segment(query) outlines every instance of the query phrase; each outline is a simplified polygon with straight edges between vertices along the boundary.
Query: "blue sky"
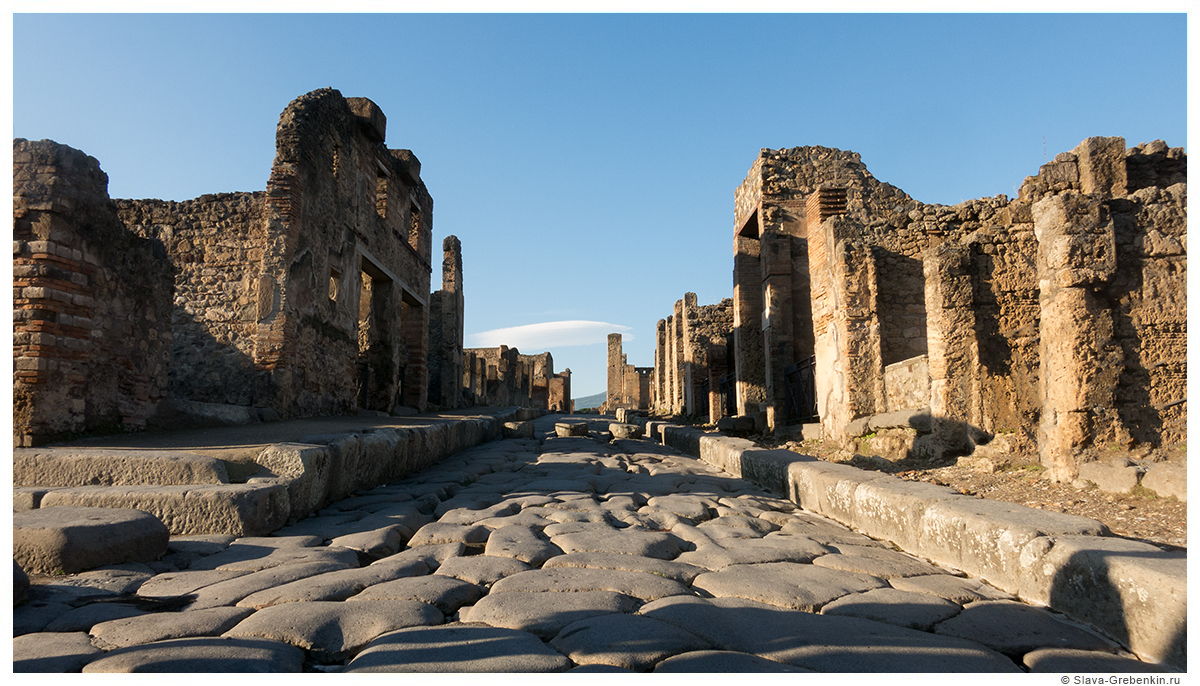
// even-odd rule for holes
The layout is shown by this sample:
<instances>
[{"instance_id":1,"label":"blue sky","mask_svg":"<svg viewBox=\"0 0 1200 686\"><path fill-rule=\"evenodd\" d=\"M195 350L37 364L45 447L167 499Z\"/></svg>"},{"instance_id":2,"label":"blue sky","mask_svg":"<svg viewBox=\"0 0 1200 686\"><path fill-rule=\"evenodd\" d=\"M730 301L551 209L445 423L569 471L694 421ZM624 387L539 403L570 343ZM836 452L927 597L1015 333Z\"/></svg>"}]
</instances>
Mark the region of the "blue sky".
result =
<instances>
[{"instance_id":1,"label":"blue sky","mask_svg":"<svg viewBox=\"0 0 1200 686\"><path fill-rule=\"evenodd\" d=\"M463 241L467 344L495 344L497 328L524 353L552 351L557 369L572 368L575 397L604 391L605 333L622 331L629 363L653 365L655 325L688 290L704 305L731 296L733 193L761 148L821 145L857 151L873 174L924 202L950 203L1015 191L1042 163L1093 135L1124 136L1128 145L1161 138L1174 146L1186 145L1186 17L1182 14L1095 15L1069 14L749 14L373 14L17 15L13 19L13 136L54 139L94 155L108 174L112 197L186 199L206 193L260 190L267 184L279 114L293 98L322 86L373 99L387 115L387 145L414 150L434 201L434 245L451 233Z\"/></svg>"}]
</instances>

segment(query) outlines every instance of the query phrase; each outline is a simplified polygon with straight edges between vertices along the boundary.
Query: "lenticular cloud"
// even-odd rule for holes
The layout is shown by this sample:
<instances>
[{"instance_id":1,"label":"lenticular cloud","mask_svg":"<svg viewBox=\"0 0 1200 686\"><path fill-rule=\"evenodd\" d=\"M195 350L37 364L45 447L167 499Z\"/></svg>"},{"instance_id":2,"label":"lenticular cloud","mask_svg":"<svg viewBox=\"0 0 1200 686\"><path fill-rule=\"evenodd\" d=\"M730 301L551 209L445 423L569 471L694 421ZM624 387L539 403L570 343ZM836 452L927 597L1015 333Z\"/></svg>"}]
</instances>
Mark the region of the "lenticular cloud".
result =
<instances>
[{"instance_id":1,"label":"lenticular cloud","mask_svg":"<svg viewBox=\"0 0 1200 686\"><path fill-rule=\"evenodd\" d=\"M630 327L604 322L581 320L568 320L494 329L466 336L467 347L495 347L501 345L518 348L523 351L535 351L547 348L586 345L606 342L609 333L623 333L625 340L631 340Z\"/></svg>"}]
</instances>

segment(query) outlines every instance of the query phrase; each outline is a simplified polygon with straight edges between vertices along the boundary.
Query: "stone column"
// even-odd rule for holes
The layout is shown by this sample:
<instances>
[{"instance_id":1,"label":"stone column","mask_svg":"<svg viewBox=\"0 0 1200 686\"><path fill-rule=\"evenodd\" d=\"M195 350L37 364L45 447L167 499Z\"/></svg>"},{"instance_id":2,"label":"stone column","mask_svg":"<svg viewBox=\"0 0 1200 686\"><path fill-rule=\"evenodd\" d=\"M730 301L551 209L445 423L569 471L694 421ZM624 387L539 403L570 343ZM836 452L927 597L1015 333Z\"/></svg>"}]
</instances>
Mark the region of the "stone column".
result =
<instances>
[{"instance_id":1,"label":"stone column","mask_svg":"<svg viewBox=\"0 0 1200 686\"><path fill-rule=\"evenodd\" d=\"M762 331L763 296L759 240L738 235L734 240L734 320L735 366L737 385L737 415L756 413L766 398L765 387L765 360Z\"/></svg>"},{"instance_id":2,"label":"stone column","mask_svg":"<svg viewBox=\"0 0 1200 686\"><path fill-rule=\"evenodd\" d=\"M968 423L980 426L980 363L973 296L972 263L969 246L956 243L944 243L927 251L923 259L927 321L928 361L930 381L930 412L933 418L933 445L937 457L950 453L960 453L969 446Z\"/></svg>"},{"instance_id":3,"label":"stone column","mask_svg":"<svg viewBox=\"0 0 1200 686\"><path fill-rule=\"evenodd\" d=\"M622 335L618 333L612 333L607 336L607 382L605 410L610 412L614 411L623 400L624 372L622 358Z\"/></svg>"},{"instance_id":4,"label":"stone column","mask_svg":"<svg viewBox=\"0 0 1200 686\"><path fill-rule=\"evenodd\" d=\"M763 307L764 311L763 344L766 357L765 373L765 394L767 401L767 425L771 432L786 425L789 419L788 412L786 370L795 360L792 291L792 271L791 236L777 231L763 230L761 238L761 259L763 287Z\"/></svg>"},{"instance_id":5,"label":"stone column","mask_svg":"<svg viewBox=\"0 0 1200 686\"><path fill-rule=\"evenodd\" d=\"M719 420L727 415L730 408L726 408L724 395L720 387L721 379L728 373L726 360L727 350L725 345L717 344L708 344L707 351L709 390L708 398L709 408L709 422L714 424Z\"/></svg>"}]
</instances>

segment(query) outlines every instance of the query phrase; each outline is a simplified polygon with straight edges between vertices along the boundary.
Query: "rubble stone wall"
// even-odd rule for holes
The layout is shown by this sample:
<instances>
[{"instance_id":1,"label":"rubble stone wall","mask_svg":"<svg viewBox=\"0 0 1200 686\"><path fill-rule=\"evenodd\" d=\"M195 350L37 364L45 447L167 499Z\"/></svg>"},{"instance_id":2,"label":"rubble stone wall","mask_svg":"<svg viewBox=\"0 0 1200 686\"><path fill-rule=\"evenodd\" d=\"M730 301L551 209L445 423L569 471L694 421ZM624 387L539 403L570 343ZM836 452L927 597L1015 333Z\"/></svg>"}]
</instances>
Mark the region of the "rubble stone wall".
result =
<instances>
[{"instance_id":1,"label":"rubble stone wall","mask_svg":"<svg viewBox=\"0 0 1200 686\"><path fill-rule=\"evenodd\" d=\"M173 270L161 243L131 234L122 224L107 193L107 177L95 159L78 150L53 141L14 141L13 309L14 329L14 444L32 446L82 433L143 429L167 396L170 361Z\"/></svg>"}]
</instances>

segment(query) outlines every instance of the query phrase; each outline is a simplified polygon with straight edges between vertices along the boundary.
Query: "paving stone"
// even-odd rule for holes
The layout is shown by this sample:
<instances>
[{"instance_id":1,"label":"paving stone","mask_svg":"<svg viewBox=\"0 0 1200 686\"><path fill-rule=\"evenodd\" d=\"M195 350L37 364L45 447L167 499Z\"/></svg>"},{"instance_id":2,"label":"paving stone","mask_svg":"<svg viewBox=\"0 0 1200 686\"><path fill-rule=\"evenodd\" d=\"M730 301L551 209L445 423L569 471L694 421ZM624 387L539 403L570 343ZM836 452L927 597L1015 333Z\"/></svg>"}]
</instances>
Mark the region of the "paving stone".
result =
<instances>
[{"instance_id":1,"label":"paving stone","mask_svg":"<svg viewBox=\"0 0 1200 686\"><path fill-rule=\"evenodd\" d=\"M632 612L637 605L637 600L629 596L611 591L589 591L571 592L548 591L540 593L492 592L470 608L463 611L464 621L527 631L544 640L550 640L567 625L586 618L604 614Z\"/></svg>"},{"instance_id":2,"label":"paving stone","mask_svg":"<svg viewBox=\"0 0 1200 686\"><path fill-rule=\"evenodd\" d=\"M739 514L726 514L698 524L698 528L704 529L708 527L725 527L750 529L761 536L774 531L779 530L779 526L767 520L754 516Z\"/></svg>"},{"instance_id":3,"label":"paving stone","mask_svg":"<svg viewBox=\"0 0 1200 686\"><path fill-rule=\"evenodd\" d=\"M237 606L257 609L294 602L333 601L343 600L360 592L370 586L403 577L424 575L429 573L429 566L422 558L403 559L403 563L384 566L371 565L361 568L346 569L323 573L269 588L253 593L237 602ZM400 555L384 559L390 561Z\"/></svg>"},{"instance_id":4,"label":"paving stone","mask_svg":"<svg viewBox=\"0 0 1200 686\"><path fill-rule=\"evenodd\" d=\"M838 617L791 611L739 598L704 599L692 596L675 596L647 604L640 609L639 613L683 628L710 642L715 648L751 653L767 659L824 672L1021 672L1010 659L977 643L853 617Z\"/></svg>"},{"instance_id":5,"label":"paving stone","mask_svg":"<svg viewBox=\"0 0 1200 686\"><path fill-rule=\"evenodd\" d=\"M681 654L668 658L657 664L654 669L654 673L792 673L813 671L761 658L752 654L734 651L700 650Z\"/></svg>"},{"instance_id":6,"label":"paving stone","mask_svg":"<svg viewBox=\"0 0 1200 686\"><path fill-rule=\"evenodd\" d=\"M626 571L578 568L553 568L524 572L507 577L495 583L491 592L512 592L579 591L607 590L632 596L646 602L667 596L693 593L689 588L675 581L647 573Z\"/></svg>"},{"instance_id":7,"label":"paving stone","mask_svg":"<svg viewBox=\"0 0 1200 686\"><path fill-rule=\"evenodd\" d=\"M679 539L669 533L642 531L614 530L610 532L600 531L592 531L555 535L551 537L552 542L566 553L597 552L608 552L670 560L675 558L682 552Z\"/></svg>"},{"instance_id":8,"label":"paving stone","mask_svg":"<svg viewBox=\"0 0 1200 686\"><path fill-rule=\"evenodd\" d=\"M14 607L26 601L30 582L29 577L14 559L13 566L13 587L14 585L13 599Z\"/></svg>"},{"instance_id":9,"label":"paving stone","mask_svg":"<svg viewBox=\"0 0 1200 686\"><path fill-rule=\"evenodd\" d=\"M491 530L481 525L467 525L445 524L438 522L434 522L424 526L414 534L407 544L411 547L415 547L427 545L437 545L449 543L460 543L467 546L482 547L486 542Z\"/></svg>"},{"instance_id":10,"label":"paving stone","mask_svg":"<svg viewBox=\"0 0 1200 686\"><path fill-rule=\"evenodd\" d=\"M825 569L804 564L779 562L748 565L736 565L698 576L693 582L692 586L718 597L731 597L752 600L784 608L815 612L828 602L845 595L888 586L885 581L868 575Z\"/></svg>"},{"instance_id":11,"label":"paving stone","mask_svg":"<svg viewBox=\"0 0 1200 686\"><path fill-rule=\"evenodd\" d=\"M578 479L537 479L526 483L518 492L531 494L542 493L572 492L583 493L590 493L595 491L594 485L589 481Z\"/></svg>"},{"instance_id":12,"label":"paving stone","mask_svg":"<svg viewBox=\"0 0 1200 686\"><path fill-rule=\"evenodd\" d=\"M123 619L117 619L96 624L90 630L94 644L105 650L109 650L177 638L221 635L255 611L249 608L225 607L216 607L202 610L189 610L185 612L154 613Z\"/></svg>"},{"instance_id":13,"label":"paving stone","mask_svg":"<svg viewBox=\"0 0 1200 686\"><path fill-rule=\"evenodd\" d=\"M498 492L490 491L484 492L477 491L465 493L459 493L437 505L432 513L435 518L439 519L451 511L460 509L473 510L480 510L491 507L501 501L504 496Z\"/></svg>"},{"instance_id":14,"label":"paving stone","mask_svg":"<svg viewBox=\"0 0 1200 686\"><path fill-rule=\"evenodd\" d=\"M443 613L430 604L418 601L377 598L368 603L353 603L320 601L288 603L260 609L226 632L225 636L261 638L284 642L305 650L315 660L326 663L343 660L353 655L378 636L391 631L412 626L441 624L444 620Z\"/></svg>"},{"instance_id":15,"label":"paving stone","mask_svg":"<svg viewBox=\"0 0 1200 686\"><path fill-rule=\"evenodd\" d=\"M610 524L612 520L611 513L605 510L586 511L545 508L538 508L538 514L557 523L587 523Z\"/></svg>"},{"instance_id":16,"label":"paving stone","mask_svg":"<svg viewBox=\"0 0 1200 686\"><path fill-rule=\"evenodd\" d=\"M344 673L394 672L561 672L573 666L566 657L548 647L534 635L523 631L473 624L455 624L439 627L425 627L405 629L381 636L373 641L346 666Z\"/></svg>"},{"instance_id":17,"label":"paving stone","mask_svg":"<svg viewBox=\"0 0 1200 686\"><path fill-rule=\"evenodd\" d=\"M572 668L565 672L569 674L588 673L618 673L631 674L635 671L609 665L597 664L592 664Z\"/></svg>"},{"instance_id":18,"label":"paving stone","mask_svg":"<svg viewBox=\"0 0 1200 686\"><path fill-rule=\"evenodd\" d=\"M511 575L531 569L528 564L512 558L489 556L485 554L476 556L450 558L436 570L436 574L449 576L483 586L491 586L497 581Z\"/></svg>"},{"instance_id":19,"label":"paving stone","mask_svg":"<svg viewBox=\"0 0 1200 686\"><path fill-rule=\"evenodd\" d=\"M56 585L77 586L116 594L137 592L140 586L154 576L154 572L143 565L133 563L124 565L116 565L80 573L55 579Z\"/></svg>"},{"instance_id":20,"label":"paving stone","mask_svg":"<svg viewBox=\"0 0 1200 686\"><path fill-rule=\"evenodd\" d=\"M1162 666L1104 652L1057 648L1043 648L1026 653L1022 660L1031 673L1056 673L1113 674L1167 672Z\"/></svg>"},{"instance_id":21,"label":"paving stone","mask_svg":"<svg viewBox=\"0 0 1200 686\"><path fill-rule=\"evenodd\" d=\"M608 520L609 512L604 513L605 521L582 521L556 522L543 529L543 533L551 537L584 532L594 532L598 535L605 535L613 533L619 530Z\"/></svg>"},{"instance_id":22,"label":"paving stone","mask_svg":"<svg viewBox=\"0 0 1200 686\"><path fill-rule=\"evenodd\" d=\"M189 566L188 571L213 570L233 570L254 572L281 565L311 562L331 562L357 566L358 562L358 554L351 549L339 547L308 547L294 546L274 547L247 544L243 545L231 545L224 551L201 559Z\"/></svg>"},{"instance_id":23,"label":"paving stone","mask_svg":"<svg viewBox=\"0 0 1200 686\"><path fill-rule=\"evenodd\" d=\"M168 540L168 548L169 552L192 554L203 556L214 554L223 551L229 544L238 539L234 536L223 534L201 534L203 535L173 536Z\"/></svg>"},{"instance_id":24,"label":"paving stone","mask_svg":"<svg viewBox=\"0 0 1200 686\"><path fill-rule=\"evenodd\" d=\"M303 651L285 643L263 639L220 636L216 637L194 637L174 639L115 650L85 666L84 673L131 673L135 672L182 673L275 673L300 672L304 659Z\"/></svg>"},{"instance_id":25,"label":"paving stone","mask_svg":"<svg viewBox=\"0 0 1200 686\"><path fill-rule=\"evenodd\" d=\"M372 558L378 559L392 555L398 552L404 546L404 540L396 527L385 527L380 529L337 537L331 540L331 545L346 548L360 552Z\"/></svg>"},{"instance_id":26,"label":"paving stone","mask_svg":"<svg viewBox=\"0 0 1200 686\"><path fill-rule=\"evenodd\" d=\"M792 521L782 525L778 533L801 535L823 544L878 545L873 539L849 529L833 521L802 514L792 514Z\"/></svg>"},{"instance_id":27,"label":"paving stone","mask_svg":"<svg viewBox=\"0 0 1200 686\"><path fill-rule=\"evenodd\" d=\"M550 644L578 664L605 664L637 671L649 671L658 662L673 655L710 647L708 642L683 629L648 617L623 614L608 614L581 620L565 626Z\"/></svg>"},{"instance_id":28,"label":"paving stone","mask_svg":"<svg viewBox=\"0 0 1200 686\"><path fill-rule=\"evenodd\" d=\"M831 554L814 559L812 564L822 567L866 574L886 579L901 577L936 574L942 570L935 566L899 552L876 547L839 545L833 546L841 554Z\"/></svg>"},{"instance_id":29,"label":"paving stone","mask_svg":"<svg viewBox=\"0 0 1200 686\"><path fill-rule=\"evenodd\" d=\"M206 586L195 591L197 598L187 607L189 611L233 605L251 594L302 579L342 569L352 569L352 566L330 561L314 562L282 565Z\"/></svg>"},{"instance_id":30,"label":"paving stone","mask_svg":"<svg viewBox=\"0 0 1200 686\"><path fill-rule=\"evenodd\" d=\"M720 570L730 566L780 562L805 563L810 562L820 554L815 550L770 546L750 546L724 547L711 544L682 554L674 561L701 567L710 570Z\"/></svg>"},{"instance_id":31,"label":"paving stone","mask_svg":"<svg viewBox=\"0 0 1200 686\"><path fill-rule=\"evenodd\" d=\"M75 608L58 616L44 627L44 632L88 632L95 624L117 619L136 617L147 613L143 610L133 606L117 602L97 602Z\"/></svg>"},{"instance_id":32,"label":"paving stone","mask_svg":"<svg viewBox=\"0 0 1200 686\"><path fill-rule=\"evenodd\" d=\"M1065 648L1087 650L1114 650L1114 644L1090 632L1058 620L1048 611L1012 601L1002 600L976 601L966 605L960 614L937 625L934 630L937 634L962 638L977 642L1007 655L1018 657L1028 652L1041 648Z\"/></svg>"},{"instance_id":33,"label":"paving stone","mask_svg":"<svg viewBox=\"0 0 1200 686\"><path fill-rule=\"evenodd\" d=\"M459 508L448 511L437 520L445 524L469 525L476 524L484 519L505 517L516 514L520 511L520 504L510 501L503 501L491 506L479 509Z\"/></svg>"},{"instance_id":34,"label":"paving stone","mask_svg":"<svg viewBox=\"0 0 1200 686\"><path fill-rule=\"evenodd\" d=\"M898 590L920 592L934 595L960 605L964 605L977 600L1002 599L1011 599L1009 595L979 580L959 577L942 573L924 576L898 577L889 579L890 585Z\"/></svg>"},{"instance_id":35,"label":"paving stone","mask_svg":"<svg viewBox=\"0 0 1200 686\"><path fill-rule=\"evenodd\" d=\"M556 555L560 555L564 552L560 547L532 529L521 526L506 526L495 529L490 535L484 550L484 555L513 558L537 568L547 560Z\"/></svg>"},{"instance_id":36,"label":"paving stone","mask_svg":"<svg viewBox=\"0 0 1200 686\"><path fill-rule=\"evenodd\" d=\"M250 574L249 570L201 570L197 571L185 570L186 571L164 573L154 576L139 587L138 594L143 596L162 597L171 597L193 593L202 588Z\"/></svg>"},{"instance_id":37,"label":"paving stone","mask_svg":"<svg viewBox=\"0 0 1200 686\"><path fill-rule=\"evenodd\" d=\"M107 565L154 560L166 553L169 534L167 527L153 515L134 509L58 506L13 513L13 557L25 571L51 574L72 573Z\"/></svg>"},{"instance_id":38,"label":"paving stone","mask_svg":"<svg viewBox=\"0 0 1200 686\"><path fill-rule=\"evenodd\" d=\"M370 586L360 593L347 599L346 602L365 601L372 601L380 599L407 600L417 600L434 606L446 615L451 615L459 610L461 606L475 604L485 594L485 589L475 584L445 575L427 575L397 579Z\"/></svg>"},{"instance_id":39,"label":"paving stone","mask_svg":"<svg viewBox=\"0 0 1200 686\"><path fill-rule=\"evenodd\" d=\"M14 637L13 642L13 663L12 672L17 673L79 673L85 665L101 656L103 652L91 644L89 636L86 632L74 632L70 633L31 633Z\"/></svg>"},{"instance_id":40,"label":"paving stone","mask_svg":"<svg viewBox=\"0 0 1200 686\"><path fill-rule=\"evenodd\" d=\"M924 593L901 591L891 588L882 588L844 596L822 607L821 614L860 617L920 630L927 631L936 623L958 614L962 608L958 604Z\"/></svg>"},{"instance_id":41,"label":"paving stone","mask_svg":"<svg viewBox=\"0 0 1200 686\"><path fill-rule=\"evenodd\" d=\"M523 510L513 515L484 519L475 523L493 529L505 526L517 525L539 530L543 529L549 525L554 524L554 521L536 512L536 508Z\"/></svg>"},{"instance_id":42,"label":"paving stone","mask_svg":"<svg viewBox=\"0 0 1200 686\"><path fill-rule=\"evenodd\" d=\"M696 577L708 570L697 566L679 562L619 553L587 552L565 554L550 559L543 565L544 569L563 567L573 567L630 571L649 573L677 581L683 584L690 584Z\"/></svg>"}]
</instances>

